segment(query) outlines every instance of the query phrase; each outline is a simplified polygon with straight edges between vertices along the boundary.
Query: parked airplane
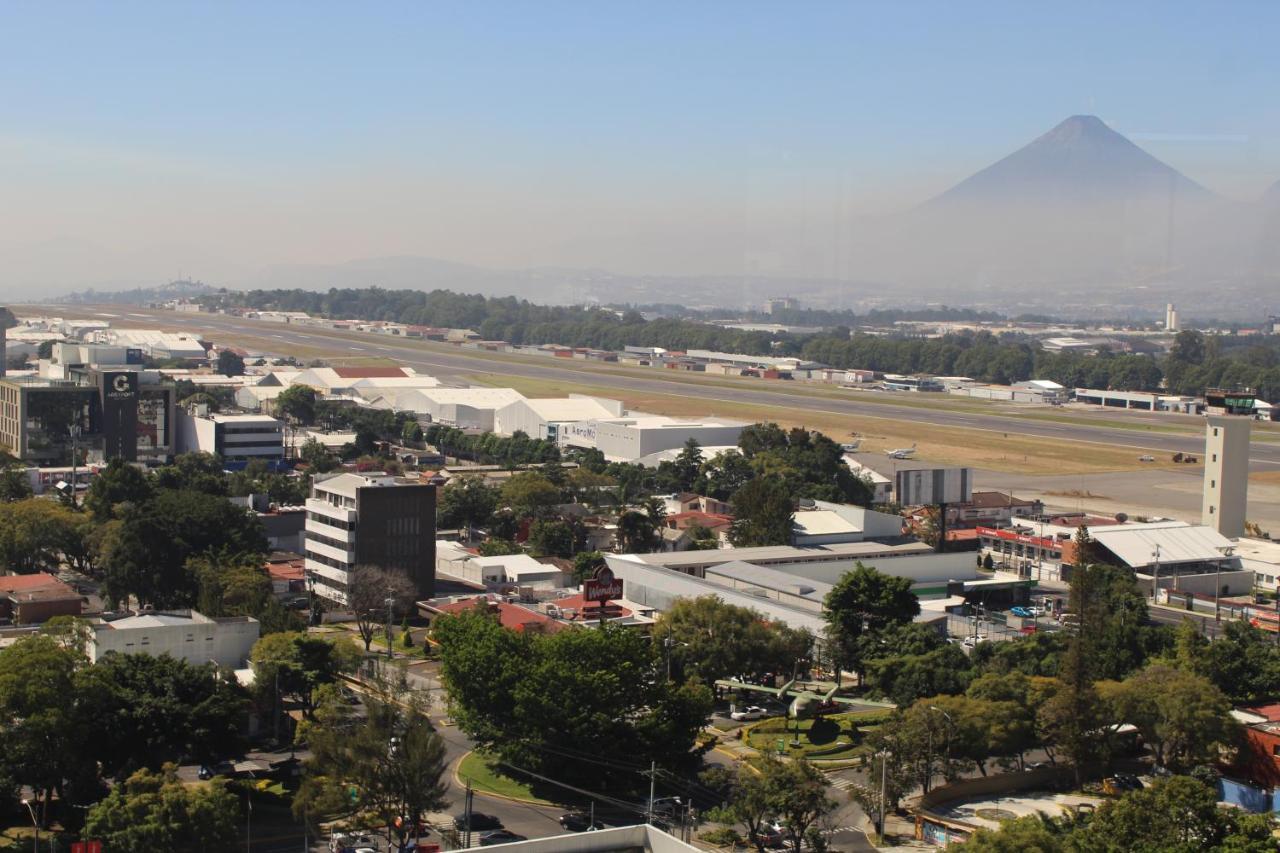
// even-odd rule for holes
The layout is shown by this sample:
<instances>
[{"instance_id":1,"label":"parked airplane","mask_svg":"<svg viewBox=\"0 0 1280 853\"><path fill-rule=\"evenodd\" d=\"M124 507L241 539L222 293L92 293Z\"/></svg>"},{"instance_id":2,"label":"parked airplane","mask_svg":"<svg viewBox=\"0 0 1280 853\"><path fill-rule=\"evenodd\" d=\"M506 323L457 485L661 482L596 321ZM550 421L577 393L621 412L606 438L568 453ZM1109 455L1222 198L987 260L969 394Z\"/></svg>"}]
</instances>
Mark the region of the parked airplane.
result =
<instances>
[{"instance_id":1,"label":"parked airplane","mask_svg":"<svg viewBox=\"0 0 1280 853\"><path fill-rule=\"evenodd\" d=\"M885 453L889 458L904 460L912 458L916 451L916 445L914 444L909 448L902 448L889 450Z\"/></svg>"},{"instance_id":2,"label":"parked airplane","mask_svg":"<svg viewBox=\"0 0 1280 853\"><path fill-rule=\"evenodd\" d=\"M841 445L842 451L846 453L853 453L858 451L862 442L862 439L857 439L851 442L846 442Z\"/></svg>"}]
</instances>

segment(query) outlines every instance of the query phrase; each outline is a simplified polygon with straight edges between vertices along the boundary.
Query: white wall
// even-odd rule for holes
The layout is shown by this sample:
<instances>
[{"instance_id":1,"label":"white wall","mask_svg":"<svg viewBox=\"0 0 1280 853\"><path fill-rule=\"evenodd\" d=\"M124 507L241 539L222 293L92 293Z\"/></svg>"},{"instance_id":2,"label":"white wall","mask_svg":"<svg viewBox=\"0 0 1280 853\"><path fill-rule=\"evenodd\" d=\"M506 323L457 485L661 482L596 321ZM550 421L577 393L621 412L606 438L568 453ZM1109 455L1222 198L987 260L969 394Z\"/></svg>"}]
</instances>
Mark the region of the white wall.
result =
<instances>
[{"instance_id":1,"label":"white wall","mask_svg":"<svg viewBox=\"0 0 1280 853\"><path fill-rule=\"evenodd\" d=\"M132 654L170 655L196 665L210 662L229 667L240 667L246 661L253 646L259 637L260 625L255 619L223 622L213 621L185 621L180 624L150 626L131 628L116 628L105 625L95 628L94 642L90 646L90 659L95 662L108 651Z\"/></svg>"}]
</instances>

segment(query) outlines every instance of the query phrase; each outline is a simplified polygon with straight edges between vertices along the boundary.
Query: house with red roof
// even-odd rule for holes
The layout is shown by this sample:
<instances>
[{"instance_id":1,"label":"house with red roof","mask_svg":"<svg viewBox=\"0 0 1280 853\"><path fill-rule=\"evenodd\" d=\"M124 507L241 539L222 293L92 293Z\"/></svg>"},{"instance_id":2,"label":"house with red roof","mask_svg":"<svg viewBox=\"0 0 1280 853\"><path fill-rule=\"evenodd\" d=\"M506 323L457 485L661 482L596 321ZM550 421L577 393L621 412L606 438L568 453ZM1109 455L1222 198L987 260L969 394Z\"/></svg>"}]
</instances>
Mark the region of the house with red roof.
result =
<instances>
[{"instance_id":1,"label":"house with red roof","mask_svg":"<svg viewBox=\"0 0 1280 853\"><path fill-rule=\"evenodd\" d=\"M33 574L0 576L0 619L7 619L16 624L38 624L58 615L81 616L84 600L82 596L66 583L47 573L38 572Z\"/></svg>"}]
</instances>

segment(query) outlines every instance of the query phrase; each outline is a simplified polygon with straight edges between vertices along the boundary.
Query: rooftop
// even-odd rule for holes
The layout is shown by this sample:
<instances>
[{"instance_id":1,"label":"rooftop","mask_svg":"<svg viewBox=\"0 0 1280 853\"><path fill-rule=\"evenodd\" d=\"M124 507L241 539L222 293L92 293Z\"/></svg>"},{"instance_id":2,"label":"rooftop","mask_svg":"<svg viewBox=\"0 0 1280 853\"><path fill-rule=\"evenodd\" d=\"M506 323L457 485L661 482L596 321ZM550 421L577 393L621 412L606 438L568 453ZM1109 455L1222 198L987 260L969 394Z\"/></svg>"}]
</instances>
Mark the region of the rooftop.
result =
<instances>
[{"instance_id":1,"label":"rooftop","mask_svg":"<svg viewBox=\"0 0 1280 853\"><path fill-rule=\"evenodd\" d=\"M1141 524L1120 525L1089 531L1094 540L1105 547L1131 567L1142 567L1154 564L1158 558L1161 564L1221 561L1227 557L1226 551L1234 547L1234 543L1210 527L1172 521Z\"/></svg>"}]
</instances>

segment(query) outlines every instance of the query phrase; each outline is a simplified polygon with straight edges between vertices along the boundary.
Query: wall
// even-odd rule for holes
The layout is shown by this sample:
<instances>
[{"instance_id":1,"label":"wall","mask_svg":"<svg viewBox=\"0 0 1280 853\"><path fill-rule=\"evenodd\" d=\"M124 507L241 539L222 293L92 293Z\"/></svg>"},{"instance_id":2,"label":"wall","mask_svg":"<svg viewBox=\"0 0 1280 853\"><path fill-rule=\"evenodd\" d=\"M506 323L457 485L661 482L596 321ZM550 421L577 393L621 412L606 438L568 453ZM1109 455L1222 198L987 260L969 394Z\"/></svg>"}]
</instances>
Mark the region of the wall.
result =
<instances>
[{"instance_id":1,"label":"wall","mask_svg":"<svg viewBox=\"0 0 1280 853\"><path fill-rule=\"evenodd\" d=\"M356 565L369 564L405 571L414 584L419 598L434 597L435 559L435 529L436 501L435 486L427 484L364 487L357 490Z\"/></svg>"},{"instance_id":2,"label":"wall","mask_svg":"<svg viewBox=\"0 0 1280 853\"><path fill-rule=\"evenodd\" d=\"M256 620L243 618L226 621L185 621L180 624L117 629L106 626L96 628L90 656L94 662L109 651L125 653L143 653L158 656L165 654L196 664L215 662L222 666L241 667L259 636L259 625Z\"/></svg>"},{"instance_id":3,"label":"wall","mask_svg":"<svg viewBox=\"0 0 1280 853\"><path fill-rule=\"evenodd\" d=\"M978 577L973 556L969 553L944 553L889 557L863 557L860 561L865 565L873 567L886 574L911 579L913 583L940 583L950 580L971 580ZM770 564L774 568L817 581L834 584L860 560L850 558L846 561L820 563Z\"/></svg>"}]
</instances>

